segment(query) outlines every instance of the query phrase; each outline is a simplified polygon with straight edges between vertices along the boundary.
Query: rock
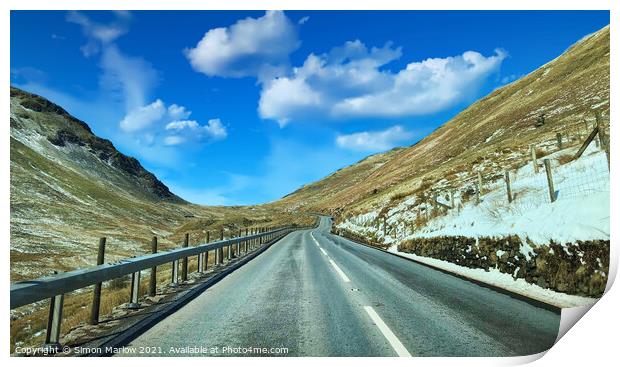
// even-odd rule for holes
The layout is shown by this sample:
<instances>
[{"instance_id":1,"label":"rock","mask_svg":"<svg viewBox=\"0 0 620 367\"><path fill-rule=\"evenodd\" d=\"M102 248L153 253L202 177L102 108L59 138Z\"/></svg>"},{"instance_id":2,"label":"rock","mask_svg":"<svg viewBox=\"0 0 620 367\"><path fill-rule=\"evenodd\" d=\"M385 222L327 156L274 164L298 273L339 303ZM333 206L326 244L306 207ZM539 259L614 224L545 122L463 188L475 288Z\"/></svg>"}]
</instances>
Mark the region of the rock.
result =
<instances>
[{"instance_id":1,"label":"rock","mask_svg":"<svg viewBox=\"0 0 620 367\"><path fill-rule=\"evenodd\" d=\"M546 280L542 277L538 278L538 279L536 284L542 288L548 288L548 284Z\"/></svg>"}]
</instances>

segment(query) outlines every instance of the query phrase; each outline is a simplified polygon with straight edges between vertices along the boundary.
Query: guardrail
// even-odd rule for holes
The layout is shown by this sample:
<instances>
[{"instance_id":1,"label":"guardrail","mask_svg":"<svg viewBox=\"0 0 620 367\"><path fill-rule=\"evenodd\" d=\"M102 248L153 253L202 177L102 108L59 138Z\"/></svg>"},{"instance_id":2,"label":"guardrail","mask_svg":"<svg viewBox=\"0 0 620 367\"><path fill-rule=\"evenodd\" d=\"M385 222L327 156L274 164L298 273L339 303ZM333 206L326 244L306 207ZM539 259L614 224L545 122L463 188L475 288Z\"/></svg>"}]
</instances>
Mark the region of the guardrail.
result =
<instances>
[{"instance_id":1,"label":"guardrail","mask_svg":"<svg viewBox=\"0 0 620 367\"><path fill-rule=\"evenodd\" d=\"M221 239L216 242L202 244L192 247L188 247L188 237L187 233L182 248L156 253L157 239L153 238L153 254L145 255L119 261L115 263L102 264L86 269L81 269L28 281L17 282L10 286L10 308L12 309L34 303L46 299L50 299L48 324L45 343L47 347L56 348L60 346L60 331L64 294L90 286L95 285L90 324L98 324L101 283L131 274L129 309L139 308L140 273L144 270L151 269L151 287L149 292L154 294L155 290L157 266L168 263L172 263L172 274L171 285L178 285L179 279L179 261L182 260L182 279L187 281L188 258L192 256L198 256L198 266L196 271L200 273L206 272L208 263L208 255L209 251L215 250L215 266L221 266L224 262L223 249L227 247L227 260L231 260L235 253L239 256L243 253L244 255L267 243L278 239L295 230L302 229L298 227L285 227L276 229L264 228L252 230L254 233L241 237L241 231L239 237L224 240L221 231ZM101 239L98 263L103 263L103 249L105 245L105 238Z\"/></svg>"}]
</instances>

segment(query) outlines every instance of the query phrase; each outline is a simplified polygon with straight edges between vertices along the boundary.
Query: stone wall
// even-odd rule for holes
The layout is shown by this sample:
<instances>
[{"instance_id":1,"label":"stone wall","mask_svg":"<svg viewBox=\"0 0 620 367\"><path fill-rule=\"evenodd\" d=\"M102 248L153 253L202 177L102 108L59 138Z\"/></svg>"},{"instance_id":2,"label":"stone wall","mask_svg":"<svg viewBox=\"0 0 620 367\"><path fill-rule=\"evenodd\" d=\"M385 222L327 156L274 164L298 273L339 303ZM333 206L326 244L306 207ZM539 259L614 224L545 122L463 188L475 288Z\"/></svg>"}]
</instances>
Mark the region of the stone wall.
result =
<instances>
[{"instance_id":1,"label":"stone wall","mask_svg":"<svg viewBox=\"0 0 620 367\"><path fill-rule=\"evenodd\" d=\"M525 243L517 236L509 236L501 238L473 238L458 236L447 236L445 237L423 238L404 241L397 246L400 251L447 261L464 267L485 269L496 268L501 272L512 275L514 279L521 278L530 283L564 293L592 297L600 297L603 293L606 285L609 266L609 240L596 240L580 241L563 245L553 242L543 246L537 246Z\"/></svg>"},{"instance_id":2,"label":"stone wall","mask_svg":"<svg viewBox=\"0 0 620 367\"><path fill-rule=\"evenodd\" d=\"M354 241L362 243L383 249L387 249L388 246L378 241L378 240L367 235L361 235L355 232L342 228L336 228L334 225L332 228L332 233L336 234L343 237L350 239Z\"/></svg>"}]
</instances>

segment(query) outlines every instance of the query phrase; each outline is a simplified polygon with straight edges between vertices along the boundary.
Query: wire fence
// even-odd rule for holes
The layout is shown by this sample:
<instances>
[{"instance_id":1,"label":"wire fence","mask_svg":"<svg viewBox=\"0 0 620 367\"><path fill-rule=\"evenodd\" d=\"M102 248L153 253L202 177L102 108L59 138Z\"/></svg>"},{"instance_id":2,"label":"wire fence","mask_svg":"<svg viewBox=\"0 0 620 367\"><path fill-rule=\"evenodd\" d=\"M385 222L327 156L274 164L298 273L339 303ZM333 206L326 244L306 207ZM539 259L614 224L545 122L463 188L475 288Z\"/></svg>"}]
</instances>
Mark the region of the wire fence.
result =
<instances>
[{"instance_id":1,"label":"wire fence","mask_svg":"<svg viewBox=\"0 0 620 367\"><path fill-rule=\"evenodd\" d=\"M473 167L469 175L462 177L456 182L447 182L443 180L434 184L426 195L436 216L451 210L460 211L466 203L473 201L493 212L495 206L511 205L513 211L529 210L544 204L558 201L575 200L590 195L609 193L609 166L605 150L609 143L609 120L599 120L598 125L602 132L602 139L599 133L590 143L582 156L575 159L575 154L591 134L597 125L595 121L585 119L566 126L557 132L555 138L548 138L494 162L486 162L477 167ZM430 210L424 210L424 219L429 220ZM544 164L547 159L549 167Z\"/></svg>"}]
</instances>

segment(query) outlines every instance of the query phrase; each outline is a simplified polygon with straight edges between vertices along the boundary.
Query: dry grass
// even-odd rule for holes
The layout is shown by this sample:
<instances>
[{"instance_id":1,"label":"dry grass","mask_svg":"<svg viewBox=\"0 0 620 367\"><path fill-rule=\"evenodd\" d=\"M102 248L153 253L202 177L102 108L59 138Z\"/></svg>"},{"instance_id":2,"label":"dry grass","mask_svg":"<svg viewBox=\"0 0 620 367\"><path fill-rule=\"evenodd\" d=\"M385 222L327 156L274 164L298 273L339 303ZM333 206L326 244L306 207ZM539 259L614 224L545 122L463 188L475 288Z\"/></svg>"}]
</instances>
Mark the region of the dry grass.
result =
<instances>
[{"instance_id":1,"label":"dry grass","mask_svg":"<svg viewBox=\"0 0 620 367\"><path fill-rule=\"evenodd\" d=\"M19 313L23 311L24 315L10 322L10 350L13 351L17 342L32 346L43 345L45 338L45 330L47 326L48 310L48 302L43 302L40 306L33 308L29 305L14 310ZM73 292L65 295L63 306L63 316L61 335L65 335L73 329L87 323L90 317L93 287L88 287L77 292ZM100 309L100 320L105 320L112 312L114 308L128 302L130 297L130 276L125 276L105 283L102 289ZM165 264L158 267L157 272L157 289L170 283L172 278L172 264ZM147 270L141 275L140 295L147 295L150 277ZM188 259L188 274L196 273L198 266L197 255ZM206 268L211 269L215 263L215 251L209 251ZM228 248L224 247L222 252L225 260L228 255ZM35 335L38 331L44 331L39 335ZM181 273L179 269L179 278Z\"/></svg>"},{"instance_id":2,"label":"dry grass","mask_svg":"<svg viewBox=\"0 0 620 367\"><path fill-rule=\"evenodd\" d=\"M584 118L591 118L591 101L609 101L609 28L605 28L592 37L586 39L568 50L565 54L521 79L495 91L475 103L413 146L394 152L388 152L370 157L354 165L344 168L322 180L307 186L288 196L275 204L287 208L297 208L302 206L314 210L331 212L336 216L348 216L353 212L368 212L380 208L415 188L416 183L422 182L422 191L426 191L443 177L451 182L457 179L456 173L474 172L473 167L482 167L489 172L488 181L504 173L494 164L506 167L513 163L516 155L526 156L530 144L539 145L535 151L540 159L555 150L556 132L570 129ZM538 111L545 111L546 123L541 127L535 127ZM608 114L610 103L604 103L599 108L604 115Z\"/></svg>"},{"instance_id":3,"label":"dry grass","mask_svg":"<svg viewBox=\"0 0 620 367\"><path fill-rule=\"evenodd\" d=\"M557 160L558 161L560 165L563 165L572 162L574 159L574 155L572 154L565 154L558 157Z\"/></svg>"}]
</instances>

